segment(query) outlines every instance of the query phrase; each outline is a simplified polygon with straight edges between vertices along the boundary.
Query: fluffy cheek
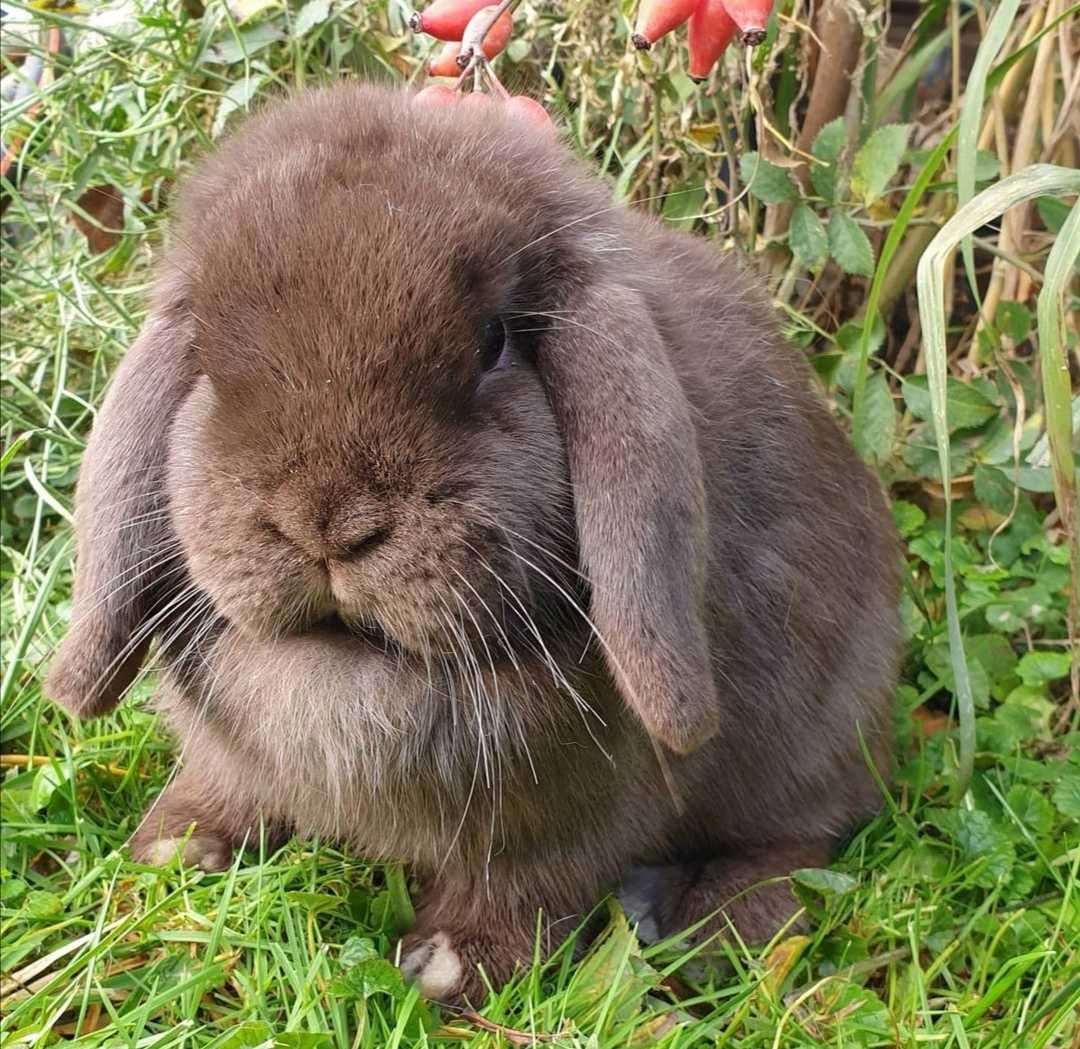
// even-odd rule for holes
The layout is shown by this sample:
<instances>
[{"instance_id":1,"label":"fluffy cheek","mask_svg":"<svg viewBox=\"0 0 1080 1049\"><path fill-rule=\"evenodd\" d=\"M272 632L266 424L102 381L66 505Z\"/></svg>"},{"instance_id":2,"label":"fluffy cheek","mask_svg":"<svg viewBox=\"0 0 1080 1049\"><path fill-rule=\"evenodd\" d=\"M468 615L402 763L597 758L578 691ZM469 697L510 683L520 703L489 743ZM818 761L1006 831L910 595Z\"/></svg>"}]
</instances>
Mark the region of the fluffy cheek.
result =
<instances>
[{"instance_id":1,"label":"fluffy cheek","mask_svg":"<svg viewBox=\"0 0 1080 1049\"><path fill-rule=\"evenodd\" d=\"M281 550L279 544L269 543L244 518L244 506L230 503L228 493L209 483L190 518L178 526L192 577L198 586L209 594L218 612L240 629L256 637L274 636L298 628L332 613L334 606L324 573ZM216 490L220 498L211 497Z\"/></svg>"},{"instance_id":2,"label":"fluffy cheek","mask_svg":"<svg viewBox=\"0 0 1080 1049\"><path fill-rule=\"evenodd\" d=\"M217 612L242 630L257 637L272 636L328 614L333 610L327 577L309 561L298 556L259 528L254 510L259 501L248 488L239 463L233 470L218 462L219 456L201 436L198 401L186 405L178 417L169 465L170 513L190 575L197 586L210 597Z\"/></svg>"}]
</instances>

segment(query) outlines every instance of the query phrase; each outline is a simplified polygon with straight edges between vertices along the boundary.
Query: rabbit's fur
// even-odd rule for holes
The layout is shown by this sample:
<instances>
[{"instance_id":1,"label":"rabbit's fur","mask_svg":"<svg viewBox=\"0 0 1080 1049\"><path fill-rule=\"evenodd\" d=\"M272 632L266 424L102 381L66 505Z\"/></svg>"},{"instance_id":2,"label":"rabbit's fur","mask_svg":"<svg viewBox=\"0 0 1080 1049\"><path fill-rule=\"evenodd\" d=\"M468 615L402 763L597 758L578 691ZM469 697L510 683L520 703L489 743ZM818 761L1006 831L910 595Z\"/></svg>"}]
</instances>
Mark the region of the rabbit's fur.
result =
<instances>
[{"instance_id":1,"label":"rabbit's fur","mask_svg":"<svg viewBox=\"0 0 1080 1049\"><path fill-rule=\"evenodd\" d=\"M417 924L405 943L404 967L432 997L478 993L477 962L497 981L531 957L538 910L553 943L626 875L668 933L722 906L743 937L766 937L795 910L783 874L826 862L833 844L880 801L865 753L885 772L897 651L898 551L881 492L822 405L803 360L780 340L765 294L713 246L617 206L556 141L490 111L414 108L405 94L342 85L273 105L249 120L185 181L147 325L119 368L91 435L78 490L76 596L71 624L46 686L74 714L97 715L118 702L156 638L164 668L158 702L181 743L181 771L151 809L132 843L137 857L160 862L195 823L186 856L214 868L258 825L341 840L367 856L407 860L421 886Z\"/></svg>"}]
</instances>

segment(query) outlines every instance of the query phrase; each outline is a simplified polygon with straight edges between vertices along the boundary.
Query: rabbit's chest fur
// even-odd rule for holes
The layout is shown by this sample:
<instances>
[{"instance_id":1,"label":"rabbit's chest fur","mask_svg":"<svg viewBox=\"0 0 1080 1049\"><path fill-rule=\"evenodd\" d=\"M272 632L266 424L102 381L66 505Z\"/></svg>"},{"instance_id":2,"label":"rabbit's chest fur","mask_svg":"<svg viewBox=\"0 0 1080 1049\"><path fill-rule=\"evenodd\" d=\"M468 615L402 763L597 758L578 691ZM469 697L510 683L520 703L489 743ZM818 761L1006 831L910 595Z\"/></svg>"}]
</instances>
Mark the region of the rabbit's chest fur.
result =
<instances>
[{"instance_id":1,"label":"rabbit's chest fur","mask_svg":"<svg viewBox=\"0 0 1080 1049\"><path fill-rule=\"evenodd\" d=\"M602 688L573 696L537 674L497 668L480 681L433 662L429 668L382 651L358 639L300 637L263 642L227 633L204 656L201 673L173 674L157 701L187 752L220 781L214 787L250 797L255 808L305 833L345 842L367 854L437 864L452 850L487 854L565 823L581 822L580 810L568 812L567 799L588 799L600 822L615 803L616 756L611 753L622 715Z\"/></svg>"}]
</instances>

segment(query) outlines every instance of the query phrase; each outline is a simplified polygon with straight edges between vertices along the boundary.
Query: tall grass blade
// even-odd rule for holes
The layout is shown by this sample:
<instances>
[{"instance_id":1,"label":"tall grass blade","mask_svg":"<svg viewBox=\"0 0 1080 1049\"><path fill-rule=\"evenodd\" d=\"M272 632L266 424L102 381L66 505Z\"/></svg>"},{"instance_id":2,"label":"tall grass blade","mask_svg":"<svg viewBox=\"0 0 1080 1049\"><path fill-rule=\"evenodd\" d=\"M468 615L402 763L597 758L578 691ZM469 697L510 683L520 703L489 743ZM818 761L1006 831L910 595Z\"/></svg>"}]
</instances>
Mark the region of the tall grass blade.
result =
<instances>
[{"instance_id":1,"label":"tall grass blade","mask_svg":"<svg viewBox=\"0 0 1080 1049\"><path fill-rule=\"evenodd\" d=\"M933 238L917 267L917 288L926 359L934 429L945 502L945 596L950 654L956 689L960 727L960 755L956 791L958 798L966 792L973 768L975 741L974 704L960 627L953 565L951 480L946 402L946 382L948 371L944 301L944 267L949 256L966 237L1013 206L1042 195L1058 196L1080 192L1080 171L1038 163L1012 175L968 201ZM1070 258L1066 247L1058 257L1066 261Z\"/></svg>"},{"instance_id":2,"label":"tall grass blade","mask_svg":"<svg viewBox=\"0 0 1080 1049\"><path fill-rule=\"evenodd\" d=\"M977 141L984 104L987 75L1011 28L1020 4L1019 0L1003 0L991 20L986 34L979 46L965 87L964 100L961 109L956 148L956 164L958 200L958 215L973 197L975 192ZM969 237L964 237L962 253L969 283L978 298L972 243Z\"/></svg>"},{"instance_id":3,"label":"tall grass blade","mask_svg":"<svg viewBox=\"0 0 1080 1049\"><path fill-rule=\"evenodd\" d=\"M1065 338L1065 295L1080 253L1080 199L1074 205L1051 250L1046 264L1043 286L1037 300L1037 324L1048 443L1056 503L1066 535L1069 554L1071 587L1069 601L1068 638L1075 655L1077 639L1077 611L1080 598L1080 538L1078 534L1077 482L1072 440L1071 385ZM1080 659L1073 658L1071 670L1071 692L1074 706L1080 698Z\"/></svg>"}]
</instances>

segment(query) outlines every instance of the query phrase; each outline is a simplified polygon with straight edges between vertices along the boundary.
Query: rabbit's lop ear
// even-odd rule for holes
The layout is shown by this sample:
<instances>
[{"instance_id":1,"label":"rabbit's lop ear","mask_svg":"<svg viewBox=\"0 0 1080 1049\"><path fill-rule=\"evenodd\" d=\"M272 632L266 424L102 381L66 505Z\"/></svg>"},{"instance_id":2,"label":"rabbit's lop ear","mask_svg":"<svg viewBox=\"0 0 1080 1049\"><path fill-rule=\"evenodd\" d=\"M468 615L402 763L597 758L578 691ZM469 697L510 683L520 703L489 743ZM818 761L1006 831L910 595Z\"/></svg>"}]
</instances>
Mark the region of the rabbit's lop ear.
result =
<instances>
[{"instance_id":1,"label":"rabbit's lop ear","mask_svg":"<svg viewBox=\"0 0 1080 1049\"><path fill-rule=\"evenodd\" d=\"M707 565L707 523L702 468L689 404L646 303L631 289L609 285L581 291L544 340L538 359L564 437L573 488L581 567L591 586L590 612L610 670L624 698L651 736L678 753L690 752L718 731L719 713L703 616Z\"/></svg>"},{"instance_id":2,"label":"rabbit's lop ear","mask_svg":"<svg viewBox=\"0 0 1080 1049\"><path fill-rule=\"evenodd\" d=\"M168 523L165 477L168 432L175 413L193 383L191 323L180 288L167 288L117 370L95 422L82 461L76 495L75 526L77 543L74 600L69 628L57 652L44 685L45 694L76 716L102 715L114 707L139 671L154 631L153 609L177 574L176 543Z\"/></svg>"}]
</instances>

